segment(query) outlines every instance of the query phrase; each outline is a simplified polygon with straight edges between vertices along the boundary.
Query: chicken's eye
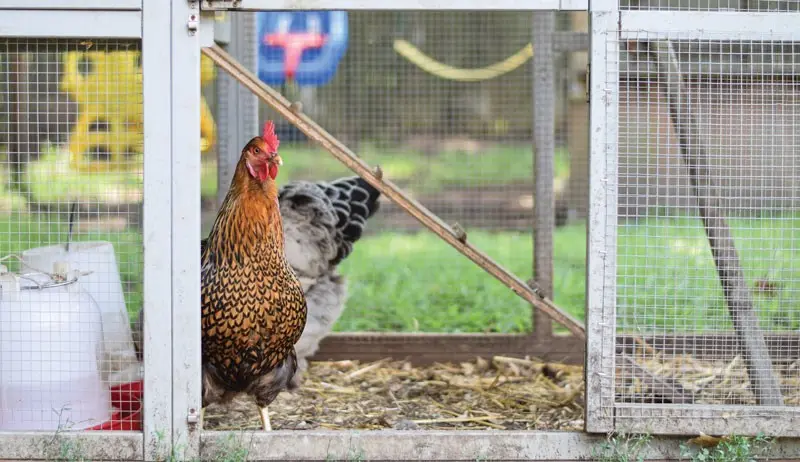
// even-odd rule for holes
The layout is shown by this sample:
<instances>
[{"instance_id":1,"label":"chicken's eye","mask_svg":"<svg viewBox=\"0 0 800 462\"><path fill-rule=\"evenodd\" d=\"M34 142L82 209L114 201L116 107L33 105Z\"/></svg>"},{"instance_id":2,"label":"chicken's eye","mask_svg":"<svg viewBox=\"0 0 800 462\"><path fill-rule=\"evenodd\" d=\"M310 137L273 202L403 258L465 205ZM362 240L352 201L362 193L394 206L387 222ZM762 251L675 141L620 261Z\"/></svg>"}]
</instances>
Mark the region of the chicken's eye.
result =
<instances>
[{"instance_id":1,"label":"chicken's eye","mask_svg":"<svg viewBox=\"0 0 800 462\"><path fill-rule=\"evenodd\" d=\"M260 154L260 150L259 148L255 148L255 151L254 149L255 154Z\"/></svg>"}]
</instances>

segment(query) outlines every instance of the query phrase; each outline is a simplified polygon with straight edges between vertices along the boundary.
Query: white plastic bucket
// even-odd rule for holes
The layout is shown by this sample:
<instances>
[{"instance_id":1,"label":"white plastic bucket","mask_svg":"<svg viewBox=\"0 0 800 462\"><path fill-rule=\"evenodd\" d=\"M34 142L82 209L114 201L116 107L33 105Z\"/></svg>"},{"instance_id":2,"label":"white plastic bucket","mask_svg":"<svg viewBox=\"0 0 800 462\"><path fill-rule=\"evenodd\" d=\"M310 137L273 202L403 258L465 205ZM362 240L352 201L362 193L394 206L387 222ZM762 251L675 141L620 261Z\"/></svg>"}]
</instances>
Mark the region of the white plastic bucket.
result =
<instances>
[{"instance_id":1,"label":"white plastic bucket","mask_svg":"<svg viewBox=\"0 0 800 462\"><path fill-rule=\"evenodd\" d=\"M55 262L66 261L72 270L91 273L81 276L80 281L81 288L93 298L100 308L103 325L103 354L101 368L103 380L110 386L141 380L141 367L136 357L128 315L113 245L106 241L72 242L68 253L63 245L57 245L30 249L23 252L23 270L51 272Z\"/></svg>"},{"instance_id":2,"label":"white plastic bucket","mask_svg":"<svg viewBox=\"0 0 800 462\"><path fill-rule=\"evenodd\" d=\"M99 367L102 336L102 321L100 311L90 296L82 291L78 283L20 291L21 287L37 286L32 282L7 273L2 277L2 292L0 296L0 430L37 430L48 431L85 429L107 421L111 416L111 403L109 387L102 383ZM51 282L47 275L32 276L41 283Z\"/></svg>"}]
</instances>

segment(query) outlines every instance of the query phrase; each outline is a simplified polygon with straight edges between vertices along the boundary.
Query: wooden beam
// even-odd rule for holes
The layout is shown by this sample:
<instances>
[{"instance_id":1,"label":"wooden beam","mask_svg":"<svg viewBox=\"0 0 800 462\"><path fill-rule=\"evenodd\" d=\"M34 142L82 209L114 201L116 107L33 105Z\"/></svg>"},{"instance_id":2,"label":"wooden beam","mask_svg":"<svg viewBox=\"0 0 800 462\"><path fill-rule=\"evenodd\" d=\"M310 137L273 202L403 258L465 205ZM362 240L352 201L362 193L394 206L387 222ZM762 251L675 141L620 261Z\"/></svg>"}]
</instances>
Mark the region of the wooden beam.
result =
<instances>
[{"instance_id":1,"label":"wooden beam","mask_svg":"<svg viewBox=\"0 0 800 462\"><path fill-rule=\"evenodd\" d=\"M429 364L435 362L456 362L473 360L477 357L489 358L498 355L517 357L531 356L546 361L570 364L584 364L585 343L574 336L556 334L547 341L540 341L527 334L449 334L427 333L334 333L321 340L319 351L309 360L316 361L328 361L349 360L374 361L385 358L407 359L416 364ZM670 356L689 355L701 360L729 360L742 353L738 339L734 333L685 334L642 336L623 334L619 335L616 342L616 354L634 355L640 349L642 340L655 350L663 352ZM800 335L788 333L766 335L765 341L773 361L779 363L797 360L793 352L800 351Z\"/></svg>"},{"instance_id":2,"label":"wooden beam","mask_svg":"<svg viewBox=\"0 0 800 462\"><path fill-rule=\"evenodd\" d=\"M546 361L573 364L583 364L584 342L573 336L563 335L554 335L546 339L537 339L528 334L513 335L509 334L441 334L417 333L413 334L393 333L342 333L329 335L321 341L319 351L309 360L316 361L356 360L365 361L374 361L389 357L396 359L406 359L415 364L429 364L435 362L456 362L473 360L477 357L490 358L497 355L520 357L530 356Z\"/></svg>"}]
</instances>

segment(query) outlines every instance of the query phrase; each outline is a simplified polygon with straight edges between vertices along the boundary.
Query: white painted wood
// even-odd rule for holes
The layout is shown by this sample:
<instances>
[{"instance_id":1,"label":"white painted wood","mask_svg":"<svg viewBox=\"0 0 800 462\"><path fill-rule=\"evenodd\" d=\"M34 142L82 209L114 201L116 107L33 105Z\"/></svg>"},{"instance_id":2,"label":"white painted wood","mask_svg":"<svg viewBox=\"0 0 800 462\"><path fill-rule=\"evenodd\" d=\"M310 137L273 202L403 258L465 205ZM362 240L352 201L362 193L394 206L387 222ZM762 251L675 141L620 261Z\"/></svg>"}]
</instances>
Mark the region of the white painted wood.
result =
<instances>
[{"instance_id":1,"label":"white painted wood","mask_svg":"<svg viewBox=\"0 0 800 462\"><path fill-rule=\"evenodd\" d=\"M528 10L559 10L562 0L536 0L524 2L517 0L498 0L491 2L487 2L479 0L412 0L408 1L386 0L241 0L229 9L257 11L288 10L415 10ZM214 3L203 0L203 9L215 7Z\"/></svg>"},{"instance_id":2,"label":"white painted wood","mask_svg":"<svg viewBox=\"0 0 800 462\"><path fill-rule=\"evenodd\" d=\"M0 9L0 37L18 37L41 38L47 37L64 38L141 38L142 32L142 13L138 11L110 11L88 10L83 11L67 10L38 10L12 9L4 10Z\"/></svg>"},{"instance_id":3,"label":"white painted wood","mask_svg":"<svg viewBox=\"0 0 800 462\"><path fill-rule=\"evenodd\" d=\"M172 137L171 141L172 247L172 355L173 443L177 456L182 460L195 460L199 453L199 424L188 421L190 414L198 416L201 406L201 364L200 235L201 228L200 177L201 170L200 135L200 31L188 27L193 18L199 20L199 3L182 0L172 0L170 32L171 38L171 79L170 88Z\"/></svg>"},{"instance_id":4,"label":"white painted wood","mask_svg":"<svg viewBox=\"0 0 800 462\"><path fill-rule=\"evenodd\" d=\"M170 193L171 177L171 145L170 56L170 2L162 0L145 0L143 12L143 30L145 37L142 44L144 131L144 312L144 440L147 460L164 460L170 455L172 436L172 312L172 263L171 254L172 242L171 225L172 197Z\"/></svg>"},{"instance_id":5,"label":"white painted wood","mask_svg":"<svg viewBox=\"0 0 800 462\"><path fill-rule=\"evenodd\" d=\"M289 431L203 432L203 457L208 460L221 460L223 455L242 448L246 452L248 460L289 460L452 461L480 461L503 460L557 461L596 460L596 454L606 440L606 435L593 436L577 432L500 431L495 430L465 431L406 431L383 430L377 431ZM681 447L685 440L672 438L652 438L641 455L647 460L679 460ZM795 440L778 440L764 456L772 460L797 458L800 454L800 444Z\"/></svg>"},{"instance_id":6,"label":"white painted wood","mask_svg":"<svg viewBox=\"0 0 800 462\"><path fill-rule=\"evenodd\" d=\"M659 39L706 40L797 40L800 36L798 29L800 22L800 13L780 12L762 12L704 11L619 11L621 39L640 39L655 40Z\"/></svg>"},{"instance_id":7,"label":"white painted wood","mask_svg":"<svg viewBox=\"0 0 800 462\"><path fill-rule=\"evenodd\" d=\"M615 266L616 236L616 181L618 100L619 92L614 90L619 79L619 45L616 39L616 13L608 11L591 11L590 16L591 35L590 68L590 128L591 138L589 187L590 191L588 230L586 282L587 292L586 308L587 344L586 379L586 430L592 432L604 432L613 429L615 337L616 280Z\"/></svg>"}]
</instances>

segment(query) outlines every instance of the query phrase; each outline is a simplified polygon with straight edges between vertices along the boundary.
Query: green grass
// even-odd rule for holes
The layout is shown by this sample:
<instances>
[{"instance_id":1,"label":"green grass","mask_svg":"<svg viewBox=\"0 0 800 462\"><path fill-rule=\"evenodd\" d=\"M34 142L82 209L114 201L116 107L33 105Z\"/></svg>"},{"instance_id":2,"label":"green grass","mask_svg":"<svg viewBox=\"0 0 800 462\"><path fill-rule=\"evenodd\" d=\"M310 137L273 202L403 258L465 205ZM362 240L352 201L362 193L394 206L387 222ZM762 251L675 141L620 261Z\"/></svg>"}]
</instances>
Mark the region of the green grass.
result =
<instances>
[{"instance_id":1,"label":"green grass","mask_svg":"<svg viewBox=\"0 0 800 462\"><path fill-rule=\"evenodd\" d=\"M345 311L336 326L337 331L360 330L478 332L518 332L530 329L530 310L519 298L429 233L412 235L382 235L366 237L356 245L355 251L341 267L350 280L350 297ZM652 220L620 226L619 231L619 252L618 325L623 329L685 331L700 331L732 328L707 240L699 220L686 218ZM786 218L759 225L758 219L730 220L747 279L751 287L755 280L793 281L794 286L786 285L772 297L754 290L754 299L763 323L770 329L793 330L800 328L800 313L794 305L800 292L800 244L800 218ZM555 234L554 301L575 316L582 319L584 312L584 278L585 232L582 224L557 229ZM471 241L524 279L531 274L532 242L527 234L491 233L469 232Z\"/></svg>"},{"instance_id":2,"label":"green grass","mask_svg":"<svg viewBox=\"0 0 800 462\"><path fill-rule=\"evenodd\" d=\"M79 198L85 201L132 202L140 201L142 188L142 177L140 173L117 172L109 172L101 174L90 173L86 174L75 171L71 168L68 154L64 151L59 151L54 145L43 147L41 157L35 162L31 162L27 167L26 183L29 187L32 197L41 202L62 202L74 198Z\"/></svg>"},{"instance_id":3,"label":"green grass","mask_svg":"<svg viewBox=\"0 0 800 462\"><path fill-rule=\"evenodd\" d=\"M530 307L508 289L431 233L385 234L367 237L358 242L354 253L342 264L342 272L348 277L350 294L345 312L334 328L339 331L361 331L500 332L521 332L531 329ZM564 305L574 316L583 317L584 235L583 226L570 226L556 232L555 301ZM532 240L529 234L507 233L491 233L470 231L469 240L524 279L530 276L532 262Z\"/></svg>"},{"instance_id":4,"label":"green grass","mask_svg":"<svg viewBox=\"0 0 800 462\"><path fill-rule=\"evenodd\" d=\"M109 172L101 174L85 174L70 169L69 158L62 152L58 152L52 148L48 148L39 160L28 164L26 182L29 186L31 194L35 200L47 203L62 202L69 198L79 198L86 201L138 202L141 198L143 183L142 172ZM210 162L203 162L201 173L201 195L206 196L215 195L217 188L216 170Z\"/></svg>"},{"instance_id":5,"label":"green grass","mask_svg":"<svg viewBox=\"0 0 800 462\"><path fill-rule=\"evenodd\" d=\"M498 185L531 181L533 164L531 147L521 146L504 146L490 147L478 154L446 150L433 157L408 149L379 149L367 144L358 154L372 165L380 165L388 178L398 183L412 185L415 193L433 193L449 186ZM52 145L42 149L42 157L28 165L26 181L30 185L32 197L41 202L63 202L67 197L95 201L136 201L141 194L142 184L142 172L111 172L100 174L84 174L71 169L67 154ZM281 154L287 161L282 168L280 181L291 179L331 179L353 173L324 150L299 143L291 144L281 145ZM201 173L201 194L205 197L216 195L217 183L215 161L204 157ZM556 154L555 167L557 178L564 179L569 176L569 160L566 151L560 150Z\"/></svg>"},{"instance_id":6,"label":"green grass","mask_svg":"<svg viewBox=\"0 0 800 462\"><path fill-rule=\"evenodd\" d=\"M349 280L349 297L345 311L334 328L338 331L466 332L524 332L531 328L530 309L520 298L430 233L384 234L366 236L356 244L355 252L340 267ZM705 235L698 219L654 219L618 228L619 250L618 324L623 328L654 329L673 331L700 331L732 328ZM772 330L795 330L800 328L800 311L795 307L800 285L800 217L790 217L759 225L759 219L737 219L731 221L748 285L761 278L786 284L772 297L754 290L754 298L762 323ZM584 313L585 247L585 229L582 223L557 229L555 235L555 274L554 301L581 320ZM63 242L66 238L66 224L56 224L51 216L14 214L0 218L0 233L8 237L0 242L0 255L19 252L27 248ZM129 309L134 314L141 305L141 277L143 266L140 235L132 232L80 233L77 240L108 240L115 246ZM470 241L525 280L531 275L532 241L529 234L469 231Z\"/></svg>"},{"instance_id":7,"label":"green grass","mask_svg":"<svg viewBox=\"0 0 800 462\"><path fill-rule=\"evenodd\" d=\"M530 309L521 299L430 233L415 234L387 234L367 236L356 245L356 250L341 266L350 283L350 298L336 331L519 332L531 329ZM730 329L730 322L706 238L698 218L658 218L622 225L618 229L618 322L621 327L682 331ZM800 244L800 217L795 216L762 223L757 218L730 220L749 285L760 279L771 281L794 281L795 286L784 286L772 296L755 291L755 300L762 322L775 329L800 329L800 312L792 306L800 289ZM478 154L444 152L431 157L414 151L379 150L367 145L359 152L370 164L380 164L389 178L414 185L418 194L457 184L501 184L529 179L533 159L527 147L495 147ZM81 175L70 170L64 156L51 148L27 170L33 196L39 201L65 201L72 197L99 201L131 199L142 192L140 173L113 173L102 175ZM585 274L585 228L581 223L555 230L554 301L578 318L583 318ZM0 251L6 254L41 245L65 241L66 224L54 224L51 216L20 214L19 195L4 193L0 199L0 234L11 237L0 242ZM470 240L523 279L531 277L532 245L530 234L469 232ZM99 239L111 241L115 246L131 312L141 306L142 238L135 232L81 234L80 240ZM282 178L331 178L350 173L323 150L288 144L281 149L286 161ZM205 197L216 192L216 174L212 164L204 162L200 184ZM556 157L556 175L563 179L569 172L567 157L562 151Z\"/></svg>"},{"instance_id":8,"label":"green grass","mask_svg":"<svg viewBox=\"0 0 800 462\"><path fill-rule=\"evenodd\" d=\"M619 245L618 258L618 325L625 325L682 331L701 331L709 328L728 329L732 327L708 242L700 220L689 218L652 219L622 226L618 230ZM743 218L729 220L746 280L752 289L756 281L791 282L772 295L753 289L755 306L763 323L774 329L795 330L800 328L800 313L796 305L800 291L800 216L785 216L771 219Z\"/></svg>"}]
</instances>

